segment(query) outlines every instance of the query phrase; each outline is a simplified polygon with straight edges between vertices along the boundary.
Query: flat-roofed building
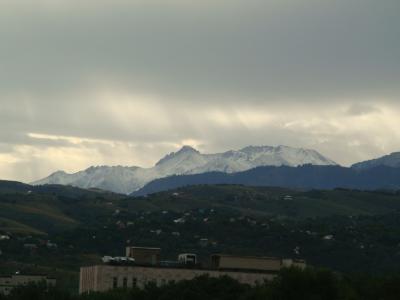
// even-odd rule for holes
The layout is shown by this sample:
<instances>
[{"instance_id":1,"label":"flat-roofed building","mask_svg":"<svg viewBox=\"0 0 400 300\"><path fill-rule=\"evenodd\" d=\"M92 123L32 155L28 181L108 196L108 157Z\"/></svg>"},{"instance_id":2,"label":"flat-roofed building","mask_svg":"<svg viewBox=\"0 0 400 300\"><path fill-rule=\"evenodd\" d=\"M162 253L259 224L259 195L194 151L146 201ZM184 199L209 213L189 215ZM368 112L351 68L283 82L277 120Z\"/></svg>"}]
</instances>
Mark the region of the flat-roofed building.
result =
<instances>
[{"instance_id":1,"label":"flat-roofed building","mask_svg":"<svg viewBox=\"0 0 400 300\"><path fill-rule=\"evenodd\" d=\"M254 285L258 283L262 283L266 280L271 280L275 275L268 272L252 271L225 271L206 269L176 268L156 266L125 266L95 265L97 266L83 267L80 270L80 293L101 292L117 288L129 288L136 287L143 288L148 282L153 282L160 286L173 281L177 282L183 280L190 280L203 275L207 275L211 277L215 277L228 276L244 284Z\"/></svg>"},{"instance_id":2,"label":"flat-roofed building","mask_svg":"<svg viewBox=\"0 0 400 300\"><path fill-rule=\"evenodd\" d=\"M48 286L55 286L56 284L56 279L47 277L46 275L27 275L17 274L19 275L5 276L0 276L0 294L8 295L14 287L25 286L32 283L39 283L43 282L44 283Z\"/></svg>"},{"instance_id":3,"label":"flat-roofed building","mask_svg":"<svg viewBox=\"0 0 400 300\"><path fill-rule=\"evenodd\" d=\"M129 288L136 287L143 288L147 283L154 282L159 286L173 281L190 280L200 276L207 275L211 277L215 277L228 276L244 284L255 285L274 278L279 270L284 267L296 266L301 267L306 262L269 257L241 256L218 254L211 256L211 268L202 268L200 264L197 264L197 255L190 253L179 254L178 261L159 261L160 248L126 247L126 256L136 259L133 265L99 265L84 267L80 268L80 293L99 292L117 288Z\"/></svg>"},{"instance_id":4,"label":"flat-roofed building","mask_svg":"<svg viewBox=\"0 0 400 300\"><path fill-rule=\"evenodd\" d=\"M278 258L270 257L241 256L219 254L211 255L211 266L213 269L228 270L234 270L238 269L247 270L258 270L275 272L279 271L282 267L282 259Z\"/></svg>"},{"instance_id":5,"label":"flat-roofed building","mask_svg":"<svg viewBox=\"0 0 400 300\"><path fill-rule=\"evenodd\" d=\"M160 248L142 247L126 247L126 257L133 258L135 259L135 263L137 264L144 265L155 265L159 264L160 260L160 254L161 250Z\"/></svg>"},{"instance_id":6,"label":"flat-roofed building","mask_svg":"<svg viewBox=\"0 0 400 300\"><path fill-rule=\"evenodd\" d=\"M283 259L282 262L282 266L285 267L296 267L301 269L305 269L306 267L306 261L301 259Z\"/></svg>"}]
</instances>

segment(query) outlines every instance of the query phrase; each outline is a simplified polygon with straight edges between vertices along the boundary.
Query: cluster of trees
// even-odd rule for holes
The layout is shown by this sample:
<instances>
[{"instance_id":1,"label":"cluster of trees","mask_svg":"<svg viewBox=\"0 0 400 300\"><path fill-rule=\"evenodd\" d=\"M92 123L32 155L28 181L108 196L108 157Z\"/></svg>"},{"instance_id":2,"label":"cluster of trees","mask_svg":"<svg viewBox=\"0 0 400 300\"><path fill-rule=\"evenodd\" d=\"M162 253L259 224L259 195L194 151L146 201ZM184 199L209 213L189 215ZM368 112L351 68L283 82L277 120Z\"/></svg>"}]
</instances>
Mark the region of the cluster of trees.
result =
<instances>
[{"instance_id":1,"label":"cluster of trees","mask_svg":"<svg viewBox=\"0 0 400 300\"><path fill-rule=\"evenodd\" d=\"M400 257L399 253L400 235L400 212L385 215L348 217L338 216L293 220L285 218L263 217L258 218L242 216L222 209L217 209L211 214L209 209L191 210L185 224L176 224L173 220L183 217L183 213L169 212L154 212L142 215L138 214L118 215L99 220L99 225L86 227L81 226L76 229L49 235L29 238L14 236L11 240L1 241L0 269L6 274L18 270L24 273L44 273L57 278L64 286L73 289L78 285L79 266L99 263L102 255L122 256L125 245L162 246L163 259L175 259L179 253L197 253L200 261L207 267L210 253L288 257L305 259L309 265L328 268L345 273L355 272L376 273L400 272ZM39 241L47 239L58 244L58 249L49 249ZM38 243L38 249L32 250L24 249L24 243ZM134 221L134 225L121 228L116 224L120 220L125 224L129 221ZM209 238L208 246L200 246L199 242L200 238ZM158 229L162 230L161 235L153 232ZM171 232L178 232L179 236L172 235Z\"/></svg>"},{"instance_id":2,"label":"cluster of trees","mask_svg":"<svg viewBox=\"0 0 400 300\"><path fill-rule=\"evenodd\" d=\"M103 293L93 293L79 296L55 289L48 289L44 286L35 285L14 289L9 296L0 296L0 300L118 300L178 300L182 299L199 300L259 300L362 300L395 300L400 299L400 276L373 277L361 276L342 276L327 270L320 270L310 269L302 270L293 268L282 270L274 280L254 287L242 284L228 277L212 278L205 276L188 281L173 283L160 287L150 284L143 289L118 289Z\"/></svg>"}]
</instances>

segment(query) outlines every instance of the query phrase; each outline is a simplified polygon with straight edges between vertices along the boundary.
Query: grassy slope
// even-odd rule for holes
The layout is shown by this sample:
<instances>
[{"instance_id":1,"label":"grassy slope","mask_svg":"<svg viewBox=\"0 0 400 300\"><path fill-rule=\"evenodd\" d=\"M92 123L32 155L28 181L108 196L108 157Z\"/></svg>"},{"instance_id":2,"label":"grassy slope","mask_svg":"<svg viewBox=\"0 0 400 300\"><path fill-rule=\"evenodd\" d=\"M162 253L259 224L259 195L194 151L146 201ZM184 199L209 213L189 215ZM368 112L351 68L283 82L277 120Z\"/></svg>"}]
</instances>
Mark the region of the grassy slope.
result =
<instances>
[{"instance_id":1,"label":"grassy slope","mask_svg":"<svg viewBox=\"0 0 400 300\"><path fill-rule=\"evenodd\" d=\"M0 268L14 264L19 266L9 266L11 270L21 269L39 271L43 269L47 273L66 278L66 284L76 286L76 278L79 265L96 263L104 253L111 253L108 249L115 249L117 255L128 239L146 245L158 244L171 253L184 242L187 247L197 247L197 239L193 235L212 236L219 241L219 247L225 251L257 254L256 250L263 251L270 248L269 241L281 241L274 244L276 253L289 253L296 243L307 242L309 254L317 263L319 253L333 253L329 257L332 261L337 258L342 248L345 253L350 242L338 240L336 249L324 244L320 245L317 238L298 233L293 234L282 227L276 233L260 228L256 230L250 225L224 223L223 218L215 224L219 231L211 226L188 223L180 225L173 224L172 220L191 210L215 208L219 212L225 213L228 221L230 216L250 216L262 218L274 217L302 220L318 217L325 218L334 215L350 216L363 215L369 216L389 214L400 210L400 197L399 193L368 192L344 190L322 191L306 191L281 188L251 187L226 185L208 186L193 186L179 189L175 191L157 193L148 197L132 198L99 191L89 191L70 187L54 186L35 188L29 186L9 183L3 189L0 181L0 232L11 232L18 236L30 235L49 236L40 238L53 240L66 247L53 252L42 247L38 253L21 252L12 255L13 261L0 262ZM167 233L155 238L148 230L162 228L164 232L180 231L183 235L174 242ZM151 211L155 212L166 210L176 214L165 221L161 212L152 217L145 217L142 221L139 212ZM135 220L135 227L121 231L115 224L117 220ZM324 229L325 225L319 228L321 235L333 233L335 222L326 222L334 227ZM242 242L234 244L223 240L227 237L239 237ZM20 243L14 239L15 245L10 245L10 249L21 249ZM394 231L387 240L396 240L398 231ZM360 235L369 236L363 226ZM326 264L326 256L320 259L322 265ZM289 237L280 240L281 232ZM92 239L92 235L98 235L98 242ZM292 200L284 200L287 195L292 196ZM122 214L114 216L118 209ZM67 248L71 242L75 248ZM369 261L371 256L366 256L365 261ZM75 281L68 281L71 275ZM309 229L305 224L303 230ZM381 229L370 228L381 232ZM6 253L7 249L0 245ZM354 256L359 254L354 250ZM383 263L377 259L377 264Z\"/></svg>"},{"instance_id":2,"label":"grassy slope","mask_svg":"<svg viewBox=\"0 0 400 300\"><path fill-rule=\"evenodd\" d=\"M46 233L38 230L29 226L13 220L11 220L4 218L0 218L0 231L9 232L19 234L23 234L30 235L28 234L42 235L46 235Z\"/></svg>"},{"instance_id":3,"label":"grassy slope","mask_svg":"<svg viewBox=\"0 0 400 300\"><path fill-rule=\"evenodd\" d=\"M117 201L124 196L107 193L101 193L97 191L89 191L70 187L54 186L34 188L29 189L29 186L0 182L0 221L0 230L18 233L26 231L27 232L43 234L71 229L85 222L89 221L99 215L111 212L116 209L114 204L110 205L106 204L113 201Z\"/></svg>"},{"instance_id":4,"label":"grassy slope","mask_svg":"<svg viewBox=\"0 0 400 300\"><path fill-rule=\"evenodd\" d=\"M129 203L129 210L167 210L178 211L206 207L221 207L252 215L280 215L301 218L335 215L368 215L388 213L400 209L400 195L394 194L344 190L322 191L301 191L279 188L250 187L226 185L217 185L215 186L194 186L179 189L173 192L163 192L151 195L146 198L139 198ZM286 195L291 195L293 200L285 200ZM179 195L173 195L176 191Z\"/></svg>"},{"instance_id":5,"label":"grassy slope","mask_svg":"<svg viewBox=\"0 0 400 300\"><path fill-rule=\"evenodd\" d=\"M384 214L400 210L400 195L396 194L344 190L322 191L305 191L280 188L252 187L227 185L205 186L193 186L179 189L173 192L163 192L151 195L147 197L131 198L110 193L103 193L78 189L70 187L50 186L46 189L42 188L28 193L25 185L19 186L13 191L8 182L6 189L2 189L0 183L0 216L8 225L3 227L9 231L54 232L71 229L82 224L95 224L101 216L111 215L116 209L130 213L137 211L151 211L166 210L178 212L200 208L217 208L241 214L257 216L278 216L296 218L321 217L333 215L365 215ZM293 200L284 200L287 195L291 196ZM13 221L14 225L10 226Z\"/></svg>"}]
</instances>

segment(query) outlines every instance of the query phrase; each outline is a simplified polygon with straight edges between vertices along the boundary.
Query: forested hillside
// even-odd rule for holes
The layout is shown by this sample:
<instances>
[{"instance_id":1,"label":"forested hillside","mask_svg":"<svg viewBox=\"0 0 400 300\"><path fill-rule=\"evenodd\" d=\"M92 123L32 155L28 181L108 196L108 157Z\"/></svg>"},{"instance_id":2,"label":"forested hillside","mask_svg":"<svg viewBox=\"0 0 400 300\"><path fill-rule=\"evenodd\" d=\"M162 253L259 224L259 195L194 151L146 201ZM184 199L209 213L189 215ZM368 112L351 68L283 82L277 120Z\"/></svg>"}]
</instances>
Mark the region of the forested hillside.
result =
<instances>
[{"instance_id":1,"label":"forested hillside","mask_svg":"<svg viewBox=\"0 0 400 300\"><path fill-rule=\"evenodd\" d=\"M400 271L400 194L396 192L344 190L301 190L233 185L193 186L143 197L129 197L96 190L84 190L71 187L57 186L34 187L3 181L0 185L0 235L4 237L0 241L0 264L3 274L18 271L46 273L63 279L60 283L72 290L77 289L77 277L80 266L99 263L102 255L123 255L125 246L130 245L162 247L162 259L176 259L177 254L187 252L198 253L202 263L207 265L210 254L217 252L248 255L263 255L306 259L309 265L328 268L345 273L358 272L386 273Z\"/></svg>"},{"instance_id":2,"label":"forested hillside","mask_svg":"<svg viewBox=\"0 0 400 300\"><path fill-rule=\"evenodd\" d=\"M281 166L279 167L270 166L260 167L241 172L230 174L219 172L214 172L191 175L183 175L171 176L155 180L149 183L139 190L133 193L133 195L145 195L157 192L174 189L185 186L205 184L241 184L249 186L265 186L272 187L277 186L291 188L318 189L328 189L343 188L369 190L384 189L390 189L395 190L400 188L400 168L379 165L369 168L364 169L350 168L339 166L326 166L305 165L296 167Z\"/></svg>"}]
</instances>

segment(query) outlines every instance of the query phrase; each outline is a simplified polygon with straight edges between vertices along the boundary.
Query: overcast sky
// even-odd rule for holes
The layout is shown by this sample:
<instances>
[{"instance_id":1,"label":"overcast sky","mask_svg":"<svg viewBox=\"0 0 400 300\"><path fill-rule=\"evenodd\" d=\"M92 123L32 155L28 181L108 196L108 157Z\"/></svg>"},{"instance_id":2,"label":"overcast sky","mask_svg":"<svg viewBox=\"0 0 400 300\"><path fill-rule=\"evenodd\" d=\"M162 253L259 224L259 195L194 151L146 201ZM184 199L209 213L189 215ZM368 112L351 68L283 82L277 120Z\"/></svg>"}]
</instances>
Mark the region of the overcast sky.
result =
<instances>
[{"instance_id":1,"label":"overcast sky","mask_svg":"<svg viewBox=\"0 0 400 300\"><path fill-rule=\"evenodd\" d=\"M102 0L0 0L0 178L27 181L41 178L58 169L74 172L92 165L128 165L151 166L162 156L186 144L207 153L240 148L249 145L285 145L315 149L339 163L346 165L400 150L400 0Z\"/></svg>"}]
</instances>

